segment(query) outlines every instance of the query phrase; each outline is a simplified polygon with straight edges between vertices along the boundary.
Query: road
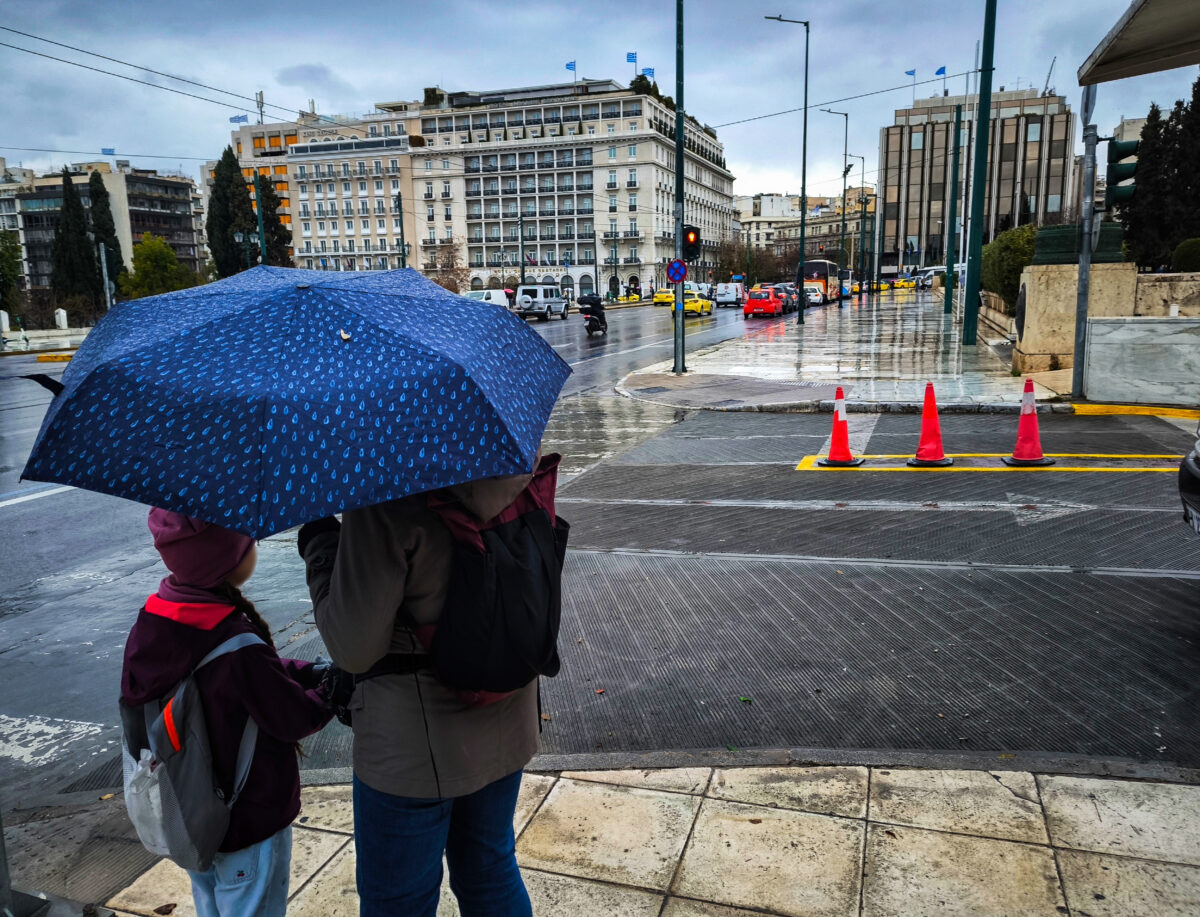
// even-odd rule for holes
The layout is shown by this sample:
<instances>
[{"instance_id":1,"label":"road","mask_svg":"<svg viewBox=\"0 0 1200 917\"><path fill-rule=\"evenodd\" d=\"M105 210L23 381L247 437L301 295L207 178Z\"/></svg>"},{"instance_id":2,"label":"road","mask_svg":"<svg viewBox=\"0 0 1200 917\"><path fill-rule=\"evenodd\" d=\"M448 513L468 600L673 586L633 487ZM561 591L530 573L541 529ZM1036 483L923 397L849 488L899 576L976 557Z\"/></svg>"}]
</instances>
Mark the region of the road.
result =
<instances>
[{"instance_id":1,"label":"road","mask_svg":"<svg viewBox=\"0 0 1200 917\"><path fill-rule=\"evenodd\" d=\"M543 751L553 754L704 748L922 749L948 753L1034 752L1200 768L1200 660L1195 596L1200 582L1200 542L1180 523L1173 474L1052 471L1020 474L823 472L796 470L828 437L828 416L683 412L617 397L611 388L627 371L671 358L671 320L665 307L611 310L609 337L585 337L579 318L532 325L575 369L547 430L547 445L565 453L560 512L574 524L565 591L562 676L546 682ZM49 397L19 375L62 367L12 356L0 360L0 516L9 549L0 555L0 788L0 808L118 784L116 695L124 639L134 614L164 573L146 533L144 508L109 497L16 480ZM248 589L289 655L312 659L320 650L292 533L262 542L260 566ZM1182 454L1193 440L1183 426L1154 417L1053 417L1042 421L1046 451ZM1012 446L1014 417L965 414L942 419L954 452L1005 452ZM766 336L779 347L793 318L745 323L733 309L688 320L689 347L700 348L734 336ZM855 416L850 431L857 448L880 454L906 453L916 444L913 416ZM308 744L307 779L345 773L350 736L336 724Z\"/></svg>"}]
</instances>

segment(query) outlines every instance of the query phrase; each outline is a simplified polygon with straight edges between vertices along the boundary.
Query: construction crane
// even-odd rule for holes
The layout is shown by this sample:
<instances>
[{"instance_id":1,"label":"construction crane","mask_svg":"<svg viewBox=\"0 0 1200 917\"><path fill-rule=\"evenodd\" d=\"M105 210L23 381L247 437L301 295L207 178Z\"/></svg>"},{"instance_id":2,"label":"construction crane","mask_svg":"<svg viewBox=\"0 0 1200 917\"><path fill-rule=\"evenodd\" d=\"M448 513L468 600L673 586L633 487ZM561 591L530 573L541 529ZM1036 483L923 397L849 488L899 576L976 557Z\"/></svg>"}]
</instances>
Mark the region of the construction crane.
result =
<instances>
[{"instance_id":1,"label":"construction crane","mask_svg":"<svg viewBox=\"0 0 1200 917\"><path fill-rule=\"evenodd\" d=\"M1042 94L1042 97L1046 97L1048 93L1050 81L1052 76L1056 60L1056 55L1052 58L1052 62L1049 69Z\"/></svg>"}]
</instances>

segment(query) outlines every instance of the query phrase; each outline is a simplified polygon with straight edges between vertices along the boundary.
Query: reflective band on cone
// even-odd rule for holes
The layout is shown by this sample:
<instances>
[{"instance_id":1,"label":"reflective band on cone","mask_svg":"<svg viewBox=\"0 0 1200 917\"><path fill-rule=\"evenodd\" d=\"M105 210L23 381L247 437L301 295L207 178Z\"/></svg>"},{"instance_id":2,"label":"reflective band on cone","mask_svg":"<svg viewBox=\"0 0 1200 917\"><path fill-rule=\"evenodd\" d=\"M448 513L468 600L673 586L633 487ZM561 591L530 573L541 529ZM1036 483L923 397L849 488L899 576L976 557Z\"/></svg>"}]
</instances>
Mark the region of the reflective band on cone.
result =
<instances>
[{"instance_id":1,"label":"reflective band on cone","mask_svg":"<svg viewBox=\"0 0 1200 917\"><path fill-rule=\"evenodd\" d=\"M862 464L864 459L854 457L849 447L848 434L848 422L845 417L845 402L843 390L840 386L836 389L835 402L835 407L830 448L828 457L818 460L817 465L828 467L854 467Z\"/></svg>"},{"instance_id":2,"label":"reflective band on cone","mask_svg":"<svg viewBox=\"0 0 1200 917\"><path fill-rule=\"evenodd\" d=\"M1032 378L1027 378L1025 382L1019 421L1017 440L1012 456L1002 458L1003 463L1012 466L1043 466L1055 464L1055 460L1044 457L1041 446Z\"/></svg>"},{"instance_id":3,"label":"reflective band on cone","mask_svg":"<svg viewBox=\"0 0 1200 917\"><path fill-rule=\"evenodd\" d=\"M924 398L921 433L917 452L913 458L908 459L907 464L914 467L941 467L953 465L953 459L945 457L933 384L927 382Z\"/></svg>"}]
</instances>

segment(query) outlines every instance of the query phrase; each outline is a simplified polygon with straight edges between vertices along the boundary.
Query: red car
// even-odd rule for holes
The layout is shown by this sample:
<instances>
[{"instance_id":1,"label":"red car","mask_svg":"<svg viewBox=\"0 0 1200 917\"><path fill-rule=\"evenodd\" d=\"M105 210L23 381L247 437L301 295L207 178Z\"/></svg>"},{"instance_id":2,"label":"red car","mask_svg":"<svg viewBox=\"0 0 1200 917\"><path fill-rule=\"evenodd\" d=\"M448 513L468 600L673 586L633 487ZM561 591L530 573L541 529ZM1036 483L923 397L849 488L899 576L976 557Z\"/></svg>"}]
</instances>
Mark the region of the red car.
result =
<instances>
[{"instance_id":1,"label":"red car","mask_svg":"<svg viewBox=\"0 0 1200 917\"><path fill-rule=\"evenodd\" d=\"M786 302L777 289L773 288L762 289L750 291L743 309L743 318L748 318L755 315L774 316L783 316L786 309Z\"/></svg>"}]
</instances>

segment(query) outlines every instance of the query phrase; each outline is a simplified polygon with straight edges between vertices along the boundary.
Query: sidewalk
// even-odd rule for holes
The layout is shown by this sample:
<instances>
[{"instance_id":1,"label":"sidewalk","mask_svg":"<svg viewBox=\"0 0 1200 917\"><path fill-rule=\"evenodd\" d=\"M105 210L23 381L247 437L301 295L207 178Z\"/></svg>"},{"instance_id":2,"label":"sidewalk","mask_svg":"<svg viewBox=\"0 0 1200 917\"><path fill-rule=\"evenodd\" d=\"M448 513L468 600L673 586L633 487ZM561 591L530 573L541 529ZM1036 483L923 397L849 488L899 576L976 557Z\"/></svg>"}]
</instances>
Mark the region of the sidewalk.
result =
<instances>
[{"instance_id":1,"label":"sidewalk","mask_svg":"<svg viewBox=\"0 0 1200 917\"><path fill-rule=\"evenodd\" d=\"M943 314L941 300L908 292L895 292L806 311L804 326L797 325L795 315L755 328L756 319L747 319L747 335L687 355L688 376L674 377L669 360L629 375L617 389L630 397L676 407L790 412L830 410L836 385L843 387L849 410L920 410L926 382L933 381L940 406L950 411L1017 410L1022 396L1022 380L1013 377L1007 361L983 340L973 348L961 345L961 325ZM1045 374L1042 382L1035 380L1035 399L1044 402L1056 401L1070 390L1070 371Z\"/></svg>"},{"instance_id":2,"label":"sidewalk","mask_svg":"<svg viewBox=\"0 0 1200 917\"><path fill-rule=\"evenodd\" d=\"M678 768L670 770L527 773L515 817L518 856L536 915L583 917L748 917L752 915L962 915L1028 917L1145 915L1185 917L1200 910L1200 787L1007 771L839 767ZM349 786L306 787L302 814L295 825L289 914L295 917L352 917L357 911ZM185 873L162 861L106 903L119 914L191 916L194 912ZM459 914L445 880L439 917Z\"/></svg>"}]
</instances>

